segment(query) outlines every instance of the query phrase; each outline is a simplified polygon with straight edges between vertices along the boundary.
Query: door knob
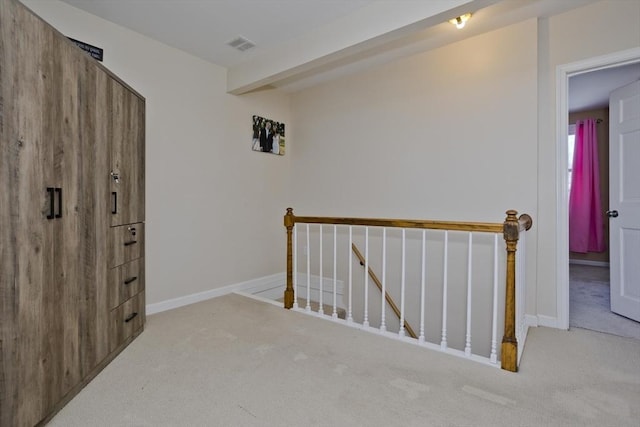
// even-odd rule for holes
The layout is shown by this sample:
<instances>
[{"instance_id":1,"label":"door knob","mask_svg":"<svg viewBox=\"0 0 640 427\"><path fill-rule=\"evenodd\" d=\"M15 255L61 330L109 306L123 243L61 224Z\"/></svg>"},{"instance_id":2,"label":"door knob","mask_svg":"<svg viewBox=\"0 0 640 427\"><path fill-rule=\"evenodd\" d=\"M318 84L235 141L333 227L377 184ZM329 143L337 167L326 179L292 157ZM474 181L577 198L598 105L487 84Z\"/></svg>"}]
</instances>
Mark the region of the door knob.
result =
<instances>
[{"instance_id":1,"label":"door knob","mask_svg":"<svg viewBox=\"0 0 640 427\"><path fill-rule=\"evenodd\" d=\"M618 217L619 214L617 210L613 210L611 211L607 211L606 213L609 218L614 218Z\"/></svg>"}]
</instances>

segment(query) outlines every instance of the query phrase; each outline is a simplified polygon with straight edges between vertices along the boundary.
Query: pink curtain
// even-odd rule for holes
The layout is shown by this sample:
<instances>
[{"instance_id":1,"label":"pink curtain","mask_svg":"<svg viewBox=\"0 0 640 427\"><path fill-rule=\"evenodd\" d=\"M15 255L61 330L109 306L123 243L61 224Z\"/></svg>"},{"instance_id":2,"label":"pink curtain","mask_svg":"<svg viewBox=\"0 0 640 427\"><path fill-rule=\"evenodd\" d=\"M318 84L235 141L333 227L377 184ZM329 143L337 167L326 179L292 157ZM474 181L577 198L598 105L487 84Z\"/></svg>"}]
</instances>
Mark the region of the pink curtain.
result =
<instances>
[{"instance_id":1,"label":"pink curtain","mask_svg":"<svg viewBox=\"0 0 640 427\"><path fill-rule=\"evenodd\" d=\"M603 233L603 213L601 209L598 149L596 129L596 121L592 119L577 120L576 124L575 143L569 206L569 251L582 253L591 252L605 252L605 245Z\"/></svg>"}]
</instances>

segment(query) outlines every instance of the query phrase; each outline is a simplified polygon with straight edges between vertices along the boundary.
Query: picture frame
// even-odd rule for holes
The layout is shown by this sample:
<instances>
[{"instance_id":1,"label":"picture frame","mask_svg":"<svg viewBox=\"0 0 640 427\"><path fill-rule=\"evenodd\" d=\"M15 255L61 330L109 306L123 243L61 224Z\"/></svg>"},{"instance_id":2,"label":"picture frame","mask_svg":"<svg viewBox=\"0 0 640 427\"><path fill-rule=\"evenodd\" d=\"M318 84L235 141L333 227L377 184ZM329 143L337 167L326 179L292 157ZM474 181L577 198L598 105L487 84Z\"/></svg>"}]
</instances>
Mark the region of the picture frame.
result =
<instances>
[{"instance_id":1,"label":"picture frame","mask_svg":"<svg viewBox=\"0 0 640 427\"><path fill-rule=\"evenodd\" d=\"M268 153L283 156L285 153L285 123L271 119L262 117L257 115L252 115L252 143L251 147L253 151Z\"/></svg>"}]
</instances>

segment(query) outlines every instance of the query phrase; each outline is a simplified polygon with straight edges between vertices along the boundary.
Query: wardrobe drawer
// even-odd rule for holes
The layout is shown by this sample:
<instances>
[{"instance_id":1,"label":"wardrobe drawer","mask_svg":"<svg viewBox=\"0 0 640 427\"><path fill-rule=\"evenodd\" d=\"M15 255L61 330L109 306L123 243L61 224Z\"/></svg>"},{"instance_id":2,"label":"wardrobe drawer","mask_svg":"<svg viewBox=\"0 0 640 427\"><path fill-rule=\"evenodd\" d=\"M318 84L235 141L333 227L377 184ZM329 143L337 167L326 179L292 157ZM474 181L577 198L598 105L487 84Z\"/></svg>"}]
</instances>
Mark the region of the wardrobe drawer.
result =
<instances>
[{"instance_id":1,"label":"wardrobe drawer","mask_svg":"<svg viewBox=\"0 0 640 427\"><path fill-rule=\"evenodd\" d=\"M144 252L144 223L137 223L135 224L113 227L109 229L109 252L108 267L113 268L143 256Z\"/></svg>"},{"instance_id":2,"label":"wardrobe drawer","mask_svg":"<svg viewBox=\"0 0 640 427\"><path fill-rule=\"evenodd\" d=\"M145 317L145 296L143 291L125 302L115 309L110 312L110 329L109 333L110 341L110 351L113 351L143 326Z\"/></svg>"},{"instance_id":3,"label":"wardrobe drawer","mask_svg":"<svg viewBox=\"0 0 640 427\"><path fill-rule=\"evenodd\" d=\"M144 258L142 257L109 270L108 288L109 302L109 309L115 308L145 288L145 277Z\"/></svg>"}]
</instances>

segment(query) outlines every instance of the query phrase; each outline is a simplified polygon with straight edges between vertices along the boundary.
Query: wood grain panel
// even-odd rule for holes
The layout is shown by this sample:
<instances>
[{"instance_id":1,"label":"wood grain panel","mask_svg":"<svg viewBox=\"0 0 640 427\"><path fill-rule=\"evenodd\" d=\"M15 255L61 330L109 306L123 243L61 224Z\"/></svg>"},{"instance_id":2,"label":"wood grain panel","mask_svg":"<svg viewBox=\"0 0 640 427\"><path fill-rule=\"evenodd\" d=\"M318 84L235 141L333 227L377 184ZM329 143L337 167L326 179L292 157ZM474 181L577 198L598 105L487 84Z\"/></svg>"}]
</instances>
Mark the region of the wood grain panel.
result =
<instances>
[{"instance_id":1,"label":"wood grain panel","mask_svg":"<svg viewBox=\"0 0 640 427\"><path fill-rule=\"evenodd\" d=\"M82 59L72 47L61 39L56 39L53 45L55 54L56 72L55 120L58 131L53 135L54 149L54 159L53 163L55 187L61 189L61 194L56 194L56 202L62 201L61 205L56 208L56 215L63 215L54 220L54 273L55 299L50 303L56 309L47 316L56 324L56 331L48 336L48 340L62 352L61 366L54 372L50 373L49 380L48 394L52 400L52 406L77 383L81 380L80 357L80 308L82 296L81 282L83 277L80 270L86 245L82 235L83 221L83 178L81 168L82 162L90 161L90 150L85 150L80 141L80 102L86 83L85 75L80 70Z\"/></svg>"},{"instance_id":2,"label":"wood grain panel","mask_svg":"<svg viewBox=\"0 0 640 427\"><path fill-rule=\"evenodd\" d=\"M121 304L144 289L145 283L145 269L144 258L139 258L135 260L109 270L108 295L109 293L109 306L113 309Z\"/></svg>"},{"instance_id":3,"label":"wood grain panel","mask_svg":"<svg viewBox=\"0 0 640 427\"><path fill-rule=\"evenodd\" d=\"M109 237L108 242L109 246L108 257L108 267L113 268L143 256L144 252L144 223L133 224L109 228Z\"/></svg>"},{"instance_id":4,"label":"wood grain panel","mask_svg":"<svg viewBox=\"0 0 640 427\"><path fill-rule=\"evenodd\" d=\"M84 62L85 74L87 80L85 96L81 103L81 144L89 146L84 149L89 160L82 163L83 189L83 222L82 237L85 248L81 266L84 301L82 305L83 311L81 317L81 347L82 377L86 375L108 355L109 343L108 271L106 259L108 255L109 193L109 164L108 123L105 119L108 114L107 94L109 77L101 68L96 67L93 60L86 58Z\"/></svg>"},{"instance_id":5,"label":"wood grain panel","mask_svg":"<svg viewBox=\"0 0 640 427\"><path fill-rule=\"evenodd\" d=\"M145 143L145 102L137 96L115 80L111 80L109 101L112 109L110 117L109 137L111 146L111 172L118 175L118 179L111 179L112 205L111 226L129 224L144 221L145 207L144 157Z\"/></svg>"},{"instance_id":6,"label":"wood grain panel","mask_svg":"<svg viewBox=\"0 0 640 427\"><path fill-rule=\"evenodd\" d=\"M16 0L0 0L0 183L0 299L0 426L32 426L48 419L100 369L140 331L144 322L144 267L142 259L122 268L122 274L130 274L136 262L143 278L134 287L118 296L120 301L133 296L116 310L137 310L138 316L114 332L113 313L110 309L108 281L110 258L121 264L144 255L144 224L135 224L137 244L124 246L126 234L112 238L110 193L113 185L110 176L112 153L119 153L118 167L125 169L127 210L120 220L132 223L144 219L144 114L144 100ZM47 219L52 205L46 188L61 189L61 204L55 196L54 219ZM118 116L115 121L108 120L114 109ZM113 87L118 88L114 107ZM122 228L131 238L130 226ZM112 149L115 134L119 145Z\"/></svg>"},{"instance_id":7,"label":"wood grain panel","mask_svg":"<svg viewBox=\"0 0 640 427\"><path fill-rule=\"evenodd\" d=\"M46 188L51 185L53 152L49 136L52 125L49 115L53 86L53 56L50 49L42 49L53 42L53 32L15 1L0 0L0 179L2 183L0 216L0 425L32 425L39 421L49 409L45 386L49 373L56 366L56 351L43 337L49 335L52 326L45 315L52 310L51 301L54 296L52 282L52 224L46 217L50 208Z\"/></svg>"},{"instance_id":8,"label":"wood grain panel","mask_svg":"<svg viewBox=\"0 0 640 427\"><path fill-rule=\"evenodd\" d=\"M145 316L145 296L143 291L125 302L115 309L111 311L110 338L110 347L112 351L119 347L124 341L130 337L137 331L143 327Z\"/></svg>"}]
</instances>

